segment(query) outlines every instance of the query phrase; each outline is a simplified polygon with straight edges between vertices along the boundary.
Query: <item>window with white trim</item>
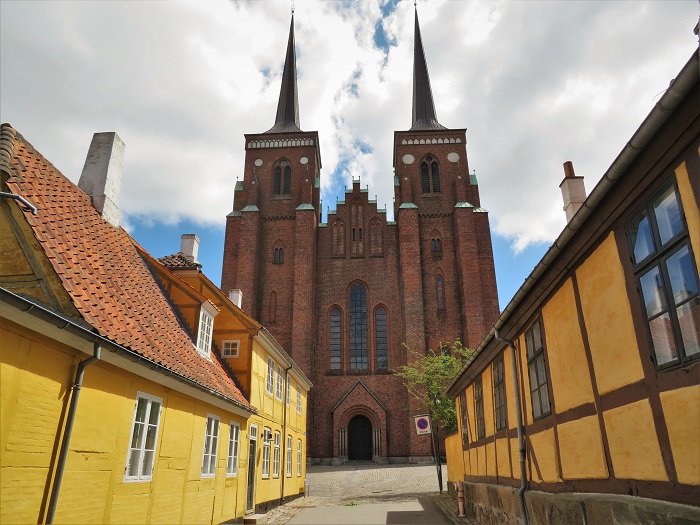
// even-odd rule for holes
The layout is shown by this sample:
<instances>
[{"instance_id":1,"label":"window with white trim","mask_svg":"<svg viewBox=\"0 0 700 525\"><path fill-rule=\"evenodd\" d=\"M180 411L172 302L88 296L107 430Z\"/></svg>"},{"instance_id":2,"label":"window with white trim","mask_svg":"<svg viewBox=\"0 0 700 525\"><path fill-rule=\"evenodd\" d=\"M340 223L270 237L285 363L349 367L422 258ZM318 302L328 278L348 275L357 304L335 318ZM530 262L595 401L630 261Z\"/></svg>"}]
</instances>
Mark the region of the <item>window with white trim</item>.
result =
<instances>
[{"instance_id":1,"label":"window with white trim","mask_svg":"<svg viewBox=\"0 0 700 525\"><path fill-rule=\"evenodd\" d=\"M292 455L293 451L292 440L292 436L288 434L287 439L287 444L286 467L286 476L291 478L292 474Z\"/></svg>"},{"instance_id":2,"label":"window with white trim","mask_svg":"<svg viewBox=\"0 0 700 525\"><path fill-rule=\"evenodd\" d=\"M199 326L198 335L196 346L199 353L208 357L210 354L214 317L202 307L200 310Z\"/></svg>"},{"instance_id":3,"label":"window with white trim","mask_svg":"<svg viewBox=\"0 0 700 525\"><path fill-rule=\"evenodd\" d=\"M217 451L219 432L220 421L219 417L212 415L208 415L206 424L204 446L201 475L205 478L215 477Z\"/></svg>"},{"instance_id":4,"label":"window with white trim","mask_svg":"<svg viewBox=\"0 0 700 525\"><path fill-rule=\"evenodd\" d=\"M289 377L287 377L286 384L286 406L290 406L290 383Z\"/></svg>"},{"instance_id":5,"label":"window with white trim","mask_svg":"<svg viewBox=\"0 0 700 525\"><path fill-rule=\"evenodd\" d=\"M268 357L267 377L266 380L266 392L272 395L274 391L274 373L275 365L274 360L270 357Z\"/></svg>"},{"instance_id":6,"label":"window with white trim","mask_svg":"<svg viewBox=\"0 0 700 525\"><path fill-rule=\"evenodd\" d=\"M280 433L281 432L275 431L274 436L274 442L273 465L273 477L279 477L280 461L280 442L281 438Z\"/></svg>"},{"instance_id":7,"label":"window with white trim","mask_svg":"<svg viewBox=\"0 0 700 525\"><path fill-rule=\"evenodd\" d=\"M302 443L301 439L298 439L297 444L297 475L299 478L302 474Z\"/></svg>"},{"instance_id":8,"label":"window with white trim","mask_svg":"<svg viewBox=\"0 0 700 525\"><path fill-rule=\"evenodd\" d=\"M240 425L231 421L230 426L227 465L227 476L236 476L237 472L238 464L240 430Z\"/></svg>"},{"instance_id":9,"label":"window with white trim","mask_svg":"<svg viewBox=\"0 0 700 525\"><path fill-rule=\"evenodd\" d=\"M271 431L269 427L264 427L263 436L263 446L262 469L262 478L270 478L270 443Z\"/></svg>"},{"instance_id":10,"label":"window with white trim","mask_svg":"<svg viewBox=\"0 0 700 525\"><path fill-rule=\"evenodd\" d=\"M283 386L283 371L282 367L278 366L277 368L277 372L276 395L276 399L281 400L282 400Z\"/></svg>"},{"instance_id":11,"label":"window with white trim","mask_svg":"<svg viewBox=\"0 0 700 525\"><path fill-rule=\"evenodd\" d=\"M301 414L302 412L302 399L301 386L297 386L297 404L296 409L297 413Z\"/></svg>"},{"instance_id":12,"label":"window with white trim","mask_svg":"<svg viewBox=\"0 0 700 525\"><path fill-rule=\"evenodd\" d=\"M146 481L151 479L153 469L159 424L162 407L162 399L138 392L137 396L132 424L131 437L127 458L125 472L125 480L136 481Z\"/></svg>"},{"instance_id":13,"label":"window with white trim","mask_svg":"<svg viewBox=\"0 0 700 525\"><path fill-rule=\"evenodd\" d=\"M240 340L222 340L222 356L228 358L239 358Z\"/></svg>"}]
</instances>

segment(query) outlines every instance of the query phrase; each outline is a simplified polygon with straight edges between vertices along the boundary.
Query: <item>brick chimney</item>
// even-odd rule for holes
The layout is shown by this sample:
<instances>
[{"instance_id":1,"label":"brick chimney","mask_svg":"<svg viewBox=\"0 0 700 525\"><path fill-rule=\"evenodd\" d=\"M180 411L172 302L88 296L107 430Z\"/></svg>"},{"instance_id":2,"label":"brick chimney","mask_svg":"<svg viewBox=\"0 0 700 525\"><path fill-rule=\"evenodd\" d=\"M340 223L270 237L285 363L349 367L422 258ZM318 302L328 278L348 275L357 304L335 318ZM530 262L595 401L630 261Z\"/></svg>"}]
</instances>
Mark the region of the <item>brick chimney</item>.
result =
<instances>
[{"instance_id":1,"label":"brick chimney","mask_svg":"<svg viewBox=\"0 0 700 525\"><path fill-rule=\"evenodd\" d=\"M181 237L181 244L180 251L190 262L194 263L198 263L197 257L200 241L196 234L183 234Z\"/></svg>"},{"instance_id":2,"label":"brick chimney","mask_svg":"<svg viewBox=\"0 0 700 525\"><path fill-rule=\"evenodd\" d=\"M564 209L567 219L569 223L586 199L586 193L584 185L583 177L579 176L575 176L573 165L571 161L566 161L563 165L564 167L565 177L560 186L564 204Z\"/></svg>"},{"instance_id":3,"label":"brick chimney","mask_svg":"<svg viewBox=\"0 0 700 525\"><path fill-rule=\"evenodd\" d=\"M115 132L94 133L78 185L80 189L90 197L93 206L105 220L116 227L120 227L121 213L119 206L123 163L125 144Z\"/></svg>"}]
</instances>

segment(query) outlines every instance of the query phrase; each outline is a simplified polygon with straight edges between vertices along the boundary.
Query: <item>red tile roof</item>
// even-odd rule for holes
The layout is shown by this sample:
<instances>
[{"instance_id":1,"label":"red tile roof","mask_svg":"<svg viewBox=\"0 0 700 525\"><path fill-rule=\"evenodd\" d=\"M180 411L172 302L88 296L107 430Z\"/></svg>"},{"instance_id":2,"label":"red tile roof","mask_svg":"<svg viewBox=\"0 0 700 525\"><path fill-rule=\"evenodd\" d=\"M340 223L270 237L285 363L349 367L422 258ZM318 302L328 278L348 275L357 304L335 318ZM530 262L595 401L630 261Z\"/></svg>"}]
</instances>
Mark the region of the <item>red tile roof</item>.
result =
<instances>
[{"instance_id":1,"label":"red tile roof","mask_svg":"<svg viewBox=\"0 0 700 525\"><path fill-rule=\"evenodd\" d=\"M63 175L10 126L4 123L0 129L0 166L11 174L7 184L11 191L26 198L38 208L38 215L24 214L43 250L83 319L107 338L173 371L246 406L251 407L214 351L210 360L200 356L165 295L136 249L134 240L121 228L116 228L103 219L93 207L89 197Z\"/></svg>"},{"instance_id":2,"label":"red tile roof","mask_svg":"<svg viewBox=\"0 0 700 525\"><path fill-rule=\"evenodd\" d=\"M194 262L189 258L181 252L159 258L158 259L159 262L169 269L200 269L202 265Z\"/></svg>"}]
</instances>

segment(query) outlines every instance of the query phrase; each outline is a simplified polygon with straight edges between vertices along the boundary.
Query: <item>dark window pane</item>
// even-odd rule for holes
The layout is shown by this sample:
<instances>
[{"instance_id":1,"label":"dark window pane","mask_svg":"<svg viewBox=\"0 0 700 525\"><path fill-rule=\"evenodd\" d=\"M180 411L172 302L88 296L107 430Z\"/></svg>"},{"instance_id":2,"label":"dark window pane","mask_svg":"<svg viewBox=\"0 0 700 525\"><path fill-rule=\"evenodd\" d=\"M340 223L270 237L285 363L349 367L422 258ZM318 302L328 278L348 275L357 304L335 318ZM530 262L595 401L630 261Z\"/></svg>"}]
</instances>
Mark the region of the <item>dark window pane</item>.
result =
<instances>
[{"instance_id":1,"label":"dark window pane","mask_svg":"<svg viewBox=\"0 0 700 525\"><path fill-rule=\"evenodd\" d=\"M421 164L421 175L422 193L430 193L430 183L428 166L425 162Z\"/></svg>"},{"instance_id":2,"label":"dark window pane","mask_svg":"<svg viewBox=\"0 0 700 525\"><path fill-rule=\"evenodd\" d=\"M666 313L650 321L650 329L654 351L656 356L657 365L662 365L678 358L678 354L674 340L671 322L669 314Z\"/></svg>"},{"instance_id":3,"label":"dark window pane","mask_svg":"<svg viewBox=\"0 0 700 525\"><path fill-rule=\"evenodd\" d=\"M646 214L644 214L635 219L630 229L633 247L635 263L639 263L645 259L651 254L655 252L654 242L650 222Z\"/></svg>"},{"instance_id":4,"label":"dark window pane","mask_svg":"<svg viewBox=\"0 0 700 525\"><path fill-rule=\"evenodd\" d=\"M274 169L274 194L278 195L281 191L281 169L279 166Z\"/></svg>"},{"instance_id":5,"label":"dark window pane","mask_svg":"<svg viewBox=\"0 0 700 525\"><path fill-rule=\"evenodd\" d=\"M388 355L387 332L387 314L385 308L378 308L375 314L376 347L377 363L377 368L384 369L388 368Z\"/></svg>"},{"instance_id":6,"label":"dark window pane","mask_svg":"<svg viewBox=\"0 0 700 525\"><path fill-rule=\"evenodd\" d=\"M341 311L337 308L332 308L330 316L330 369L341 369L342 344L341 315Z\"/></svg>"},{"instance_id":7,"label":"dark window pane","mask_svg":"<svg viewBox=\"0 0 700 525\"><path fill-rule=\"evenodd\" d=\"M654 267L640 278L640 282L642 289L647 316L649 318L667 309L667 305L666 298L664 293L662 277L658 267Z\"/></svg>"},{"instance_id":8,"label":"dark window pane","mask_svg":"<svg viewBox=\"0 0 700 525\"><path fill-rule=\"evenodd\" d=\"M291 184L291 167L287 166L284 171L284 194L286 195L290 194Z\"/></svg>"},{"instance_id":9,"label":"dark window pane","mask_svg":"<svg viewBox=\"0 0 700 525\"><path fill-rule=\"evenodd\" d=\"M432 171L433 192L441 192L438 164L433 162L431 166L432 170Z\"/></svg>"},{"instance_id":10,"label":"dark window pane","mask_svg":"<svg viewBox=\"0 0 700 525\"><path fill-rule=\"evenodd\" d=\"M539 389L542 408L542 414L544 415L549 414L551 410L550 405L547 386L546 383Z\"/></svg>"},{"instance_id":11,"label":"dark window pane","mask_svg":"<svg viewBox=\"0 0 700 525\"><path fill-rule=\"evenodd\" d=\"M676 198L675 187L671 185L654 203L654 211L656 216L656 220L662 245L666 244L673 237L684 229L678 204Z\"/></svg>"},{"instance_id":12,"label":"dark window pane","mask_svg":"<svg viewBox=\"0 0 700 525\"><path fill-rule=\"evenodd\" d=\"M350 295L349 329L350 337L350 367L354 369L364 369L368 368L367 336L366 293L364 286L357 284L352 287Z\"/></svg>"},{"instance_id":13,"label":"dark window pane","mask_svg":"<svg viewBox=\"0 0 700 525\"><path fill-rule=\"evenodd\" d=\"M676 305L698 293L697 281L694 273L689 251L688 246L684 246L667 260L667 268L671 283L673 298Z\"/></svg>"},{"instance_id":14,"label":"dark window pane","mask_svg":"<svg viewBox=\"0 0 700 525\"><path fill-rule=\"evenodd\" d=\"M697 297L677 308L677 315L682 337L685 353L688 356L700 353L700 298Z\"/></svg>"},{"instance_id":15,"label":"dark window pane","mask_svg":"<svg viewBox=\"0 0 700 525\"><path fill-rule=\"evenodd\" d=\"M536 419L542 415L540 403L540 399L538 390L532 391L532 402L533 418Z\"/></svg>"}]
</instances>

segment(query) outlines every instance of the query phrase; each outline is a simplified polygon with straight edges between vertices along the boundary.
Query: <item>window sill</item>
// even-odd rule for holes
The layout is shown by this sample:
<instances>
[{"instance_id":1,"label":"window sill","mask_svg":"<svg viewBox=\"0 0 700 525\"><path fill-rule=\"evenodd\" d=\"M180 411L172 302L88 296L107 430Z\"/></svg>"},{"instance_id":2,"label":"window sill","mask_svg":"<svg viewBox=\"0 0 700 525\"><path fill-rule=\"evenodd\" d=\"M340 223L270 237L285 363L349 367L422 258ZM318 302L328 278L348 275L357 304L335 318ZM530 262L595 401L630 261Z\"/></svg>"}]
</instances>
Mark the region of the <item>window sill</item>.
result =
<instances>
[{"instance_id":1,"label":"window sill","mask_svg":"<svg viewBox=\"0 0 700 525\"><path fill-rule=\"evenodd\" d=\"M227 480L229 478L235 478L237 477L237 473L229 474L228 472L226 475Z\"/></svg>"},{"instance_id":2,"label":"window sill","mask_svg":"<svg viewBox=\"0 0 700 525\"><path fill-rule=\"evenodd\" d=\"M284 194L280 195L273 195L271 198L271 200L291 200L291 194Z\"/></svg>"}]
</instances>

